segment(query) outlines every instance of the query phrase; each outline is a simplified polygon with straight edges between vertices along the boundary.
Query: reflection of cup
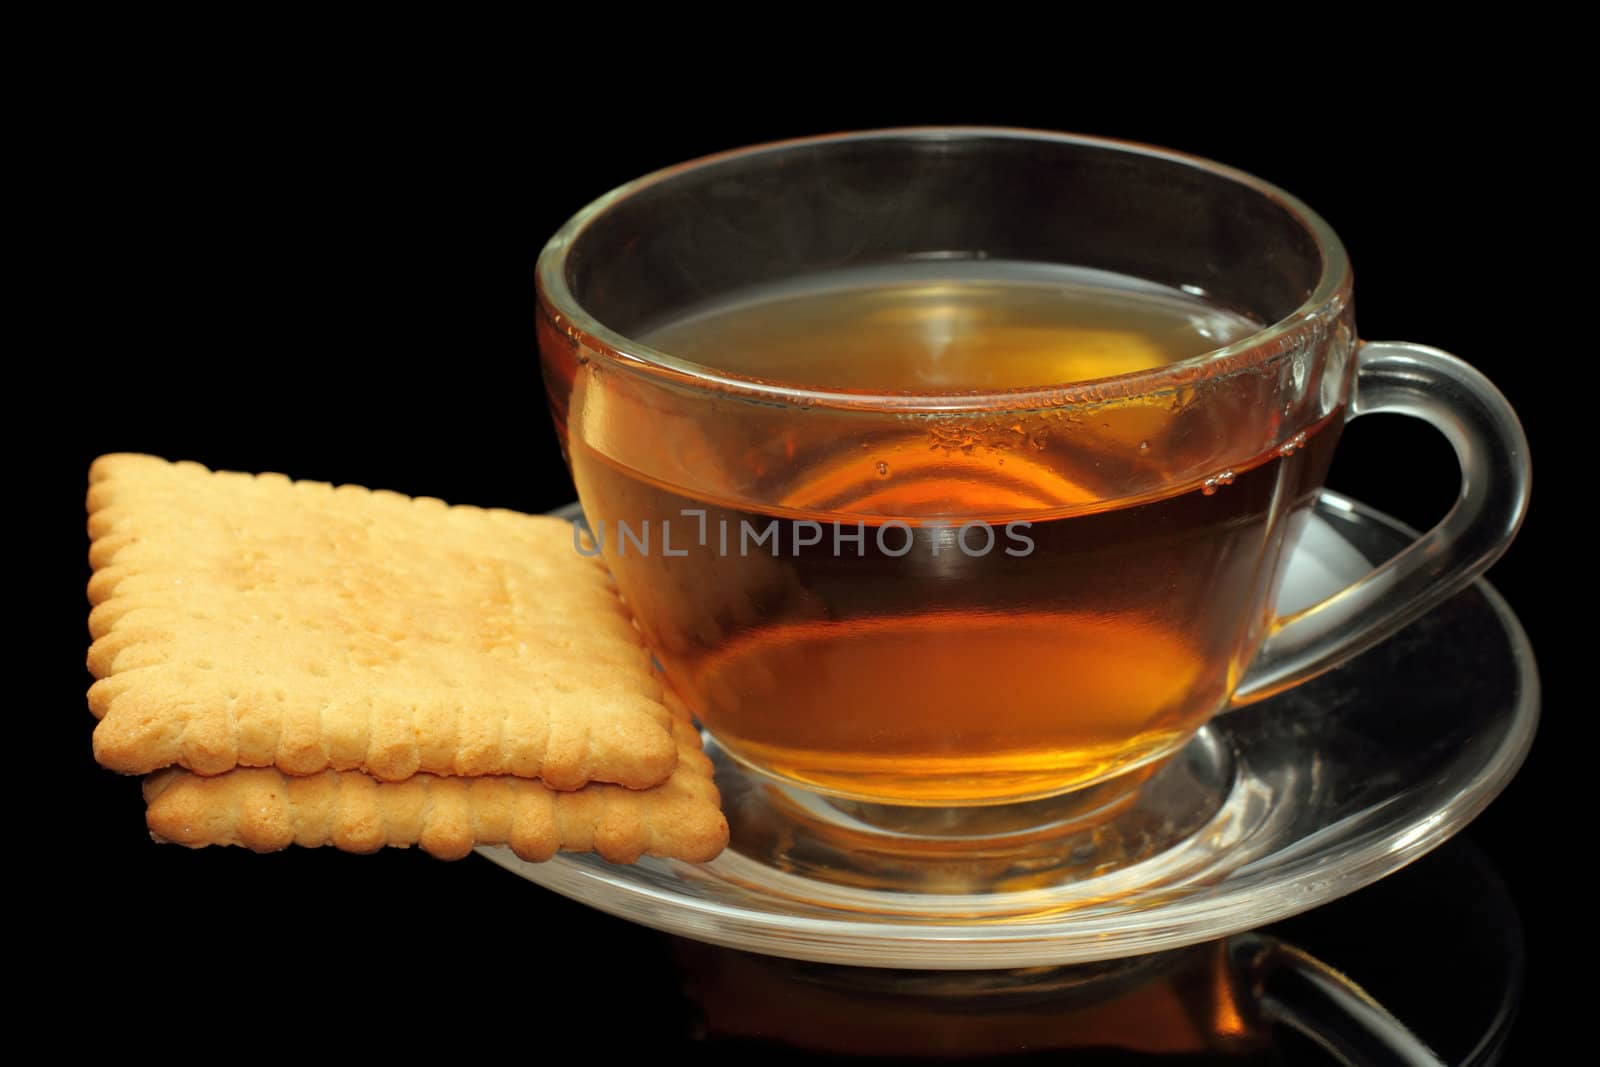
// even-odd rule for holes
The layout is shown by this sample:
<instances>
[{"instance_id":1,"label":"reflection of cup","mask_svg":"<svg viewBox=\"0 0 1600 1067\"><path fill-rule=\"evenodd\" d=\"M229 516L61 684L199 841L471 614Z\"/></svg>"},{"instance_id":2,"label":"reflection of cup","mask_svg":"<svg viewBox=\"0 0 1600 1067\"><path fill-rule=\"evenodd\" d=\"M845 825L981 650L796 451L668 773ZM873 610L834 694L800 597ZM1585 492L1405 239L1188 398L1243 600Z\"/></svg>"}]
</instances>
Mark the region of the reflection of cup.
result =
<instances>
[{"instance_id":1,"label":"reflection of cup","mask_svg":"<svg viewBox=\"0 0 1600 1067\"><path fill-rule=\"evenodd\" d=\"M1096 1051L1119 1062L1191 1062L1263 1063L1270 1048L1267 1035L1255 1028L1248 988L1240 989L1226 943L1216 942L1179 951L1087 965L992 971L906 971L840 967L759 956L675 939L674 952L706 1046L723 1052L736 1047L752 1055L803 1052L868 1060L965 1060L1068 1053L1093 1057Z\"/></svg>"},{"instance_id":2,"label":"reflection of cup","mask_svg":"<svg viewBox=\"0 0 1600 1067\"><path fill-rule=\"evenodd\" d=\"M673 938L672 945L686 995L695 1008L691 1029L708 1051L762 1055L804 1052L850 1057L890 1057L906 1060L1072 1055L1070 1062L1487 1064L1497 1062L1521 1000L1525 955L1519 915L1500 877L1471 843L1459 838L1392 879L1287 923L1188 948L1087 964L970 971L878 969L775 958Z\"/></svg>"},{"instance_id":3,"label":"reflection of cup","mask_svg":"<svg viewBox=\"0 0 1600 1067\"><path fill-rule=\"evenodd\" d=\"M663 171L615 191L579 213L550 243L540 261L540 344L552 407L594 539L673 684L727 750L758 769L815 790L874 803L964 806L1043 797L1093 785L1170 754L1215 713L1293 685L1376 642L1478 575L1510 540L1525 508L1529 461L1516 417L1488 381L1449 355L1417 346L1355 341L1347 259L1334 233L1298 201L1248 175L1172 153L1081 137L956 128L844 135L737 151ZM1451 438L1465 473L1458 507L1407 551L1327 602L1282 619L1271 611L1281 564L1348 416L1383 410L1423 416ZM684 323L784 290L848 315L891 279L916 315L965 301L962 321L1010 333L990 346L993 385L950 388L860 331L849 353L792 345L765 375L735 329L683 358ZM1028 315L1054 315L1069 289L1099 311L1117 301L1190 301L1189 321L1219 323L1221 347L1138 367L1120 349L1062 383L1036 357L1039 333L1009 310L1022 283L1032 287ZM843 322L793 314L786 329L817 332ZM885 367L906 369L906 381L871 377ZM1021 382L1005 375L1024 365L1044 368Z\"/></svg>"}]
</instances>

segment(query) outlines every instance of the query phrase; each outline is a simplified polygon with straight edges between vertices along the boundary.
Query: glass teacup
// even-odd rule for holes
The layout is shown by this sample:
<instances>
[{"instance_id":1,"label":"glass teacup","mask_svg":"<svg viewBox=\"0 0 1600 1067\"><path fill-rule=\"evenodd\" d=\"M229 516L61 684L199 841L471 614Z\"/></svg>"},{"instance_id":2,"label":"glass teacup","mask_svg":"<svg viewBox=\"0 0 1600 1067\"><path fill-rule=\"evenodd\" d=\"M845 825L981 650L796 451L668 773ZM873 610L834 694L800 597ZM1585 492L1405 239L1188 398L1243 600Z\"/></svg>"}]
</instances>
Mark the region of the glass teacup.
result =
<instances>
[{"instance_id":1,"label":"glass teacup","mask_svg":"<svg viewBox=\"0 0 1600 1067\"><path fill-rule=\"evenodd\" d=\"M907 129L816 138L739 150L670 168L615 190L581 211L550 241L539 263L540 346L551 405L589 526L577 549L602 554L671 684L725 750L759 772L811 791L870 804L963 807L1033 800L1141 778L1218 713L1293 686L1381 640L1479 575L1512 539L1527 504L1527 444L1508 404L1476 370L1435 348L1356 341L1348 258L1329 226L1293 197L1239 171L1171 152L1087 137L995 129ZM1461 498L1449 515L1402 554L1327 601L1284 618L1273 612L1279 580L1346 420L1376 410L1424 417L1449 437L1463 469Z\"/></svg>"}]
</instances>

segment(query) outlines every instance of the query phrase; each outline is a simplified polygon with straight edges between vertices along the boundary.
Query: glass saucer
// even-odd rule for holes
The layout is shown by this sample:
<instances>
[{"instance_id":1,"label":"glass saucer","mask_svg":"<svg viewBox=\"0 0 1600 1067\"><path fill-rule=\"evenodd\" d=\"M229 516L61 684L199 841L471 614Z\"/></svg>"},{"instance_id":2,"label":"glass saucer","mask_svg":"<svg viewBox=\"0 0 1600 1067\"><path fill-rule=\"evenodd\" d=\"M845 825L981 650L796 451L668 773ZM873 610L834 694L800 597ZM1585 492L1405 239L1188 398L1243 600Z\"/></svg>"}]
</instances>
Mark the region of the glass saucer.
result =
<instances>
[{"instance_id":1,"label":"glass saucer","mask_svg":"<svg viewBox=\"0 0 1600 1067\"><path fill-rule=\"evenodd\" d=\"M711 864L650 860L620 867L580 853L529 864L502 847L478 850L515 874L610 913L678 935L749 951L822 962L900 968L983 969L1088 962L1170 949L1229 935L1292 915L1367 885L1428 852L1467 824L1511 779L1530 745L1538 716L1538 686L1532 651L1514 614L1487 582L1480 581L1385 643L1303 686L1214 720L1181 753L1101 811L998 808L988 821L944 836L875 826L871 811L835 805L774 784L742 768L707 739L732 830L731 846ZM1314 603L1402 549L1415 536L1391 518L1325 491L1290 562L1278 608L1284 614Z\"/></svg>"}]
</instances>

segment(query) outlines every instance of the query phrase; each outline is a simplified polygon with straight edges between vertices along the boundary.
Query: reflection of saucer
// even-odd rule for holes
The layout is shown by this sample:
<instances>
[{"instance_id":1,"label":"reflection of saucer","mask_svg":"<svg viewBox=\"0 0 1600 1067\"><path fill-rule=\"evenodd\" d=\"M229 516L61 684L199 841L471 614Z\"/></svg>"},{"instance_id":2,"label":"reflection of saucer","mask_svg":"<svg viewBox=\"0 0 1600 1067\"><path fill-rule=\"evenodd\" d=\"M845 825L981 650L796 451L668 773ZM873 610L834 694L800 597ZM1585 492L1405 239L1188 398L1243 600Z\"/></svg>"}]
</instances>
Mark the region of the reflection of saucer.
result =
<instances>
[{"instance_id":1,"label":"reflection of saucer","mask_svg":"<svg viewBox=\"0 0 1600 1067\"><path fill-rule=\"evenodd\" d=\"M767 786L712 749L734 833L731 848L708 866L649 860L624 868L584 855L563 855L543 864L525 863L505 849L482 849L492 860L537 883L617 915L688 937L757 952L839 963L916 968L992 968L1091 961L1183 946L1255 927L1313 907L1387 875L1454 834L1506 784L1528 749L1537 717L1537 683L1531 651L1515 617L1492 589L1481 581L1376 649L1304 686L1218 719L1108 820L1073 816L943 839L953 851L929 853L855 813L807 811L804 798ZM1326 492L1289 568L1281 608L1291 611L1343 586L1404 545L1410 536L1386 517ZM1103 849L1107 832L1135 843L1124 861L1105 868L1072 862L1075 853Z\"/></svg>"}]
</instances>

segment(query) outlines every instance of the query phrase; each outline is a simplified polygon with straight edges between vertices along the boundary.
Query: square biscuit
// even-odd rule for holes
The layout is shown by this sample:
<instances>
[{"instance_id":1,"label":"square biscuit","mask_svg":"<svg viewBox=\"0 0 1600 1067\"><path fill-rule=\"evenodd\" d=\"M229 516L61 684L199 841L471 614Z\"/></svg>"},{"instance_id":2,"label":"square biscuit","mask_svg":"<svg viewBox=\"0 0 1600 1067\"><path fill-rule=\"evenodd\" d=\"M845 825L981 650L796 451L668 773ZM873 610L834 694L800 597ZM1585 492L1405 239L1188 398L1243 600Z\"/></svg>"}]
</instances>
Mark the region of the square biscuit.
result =
<instances>
[{"instance_id":1,"label":"square biscuit","mask_svg":"<svg viewBox=\"0 0 1600 1067\"><path fill-rule=\"evenodd\" d=\"M238 769L207 778L170 768L146 778L147 824L154 838L193 847L236 844L263 853L291 846L336 848L362 853L414 844L444 860L463 857L476 845L507 845L524 860L543 861L559 851L592 851L612 862L630 863L644 854L701 863L717 856L729 835L708 760L686 715L673 723L679 758L670 779L655 788L637 791L597 782L574 792L555 791L538 781L507 777L451 778L420 774L401 782L381 782L358 772L326 771L310 777L293 777L272 769Z\"/></svg>"},{"instance_id":2,"label":"square biscuit","mask_svg":"<svg viewBox=\"0 0 1600 1067\"><path fill-rule=\"evenodd\" d=\"M649 657L602 564L574 550L572 526L565 520L459 506L385 491L226 472L144 455L104 455L91 466L88 499L91 566L88 666L97 679L89 691L96 759L122 773L147 773L170 765L211 776L240 767L274 768L291 776L356 771L386 782L422 775L536 778L557 790L575 790L594 780L643 790L666 782L679 759L671 717Z\"/></svg>"}]
</instances>

